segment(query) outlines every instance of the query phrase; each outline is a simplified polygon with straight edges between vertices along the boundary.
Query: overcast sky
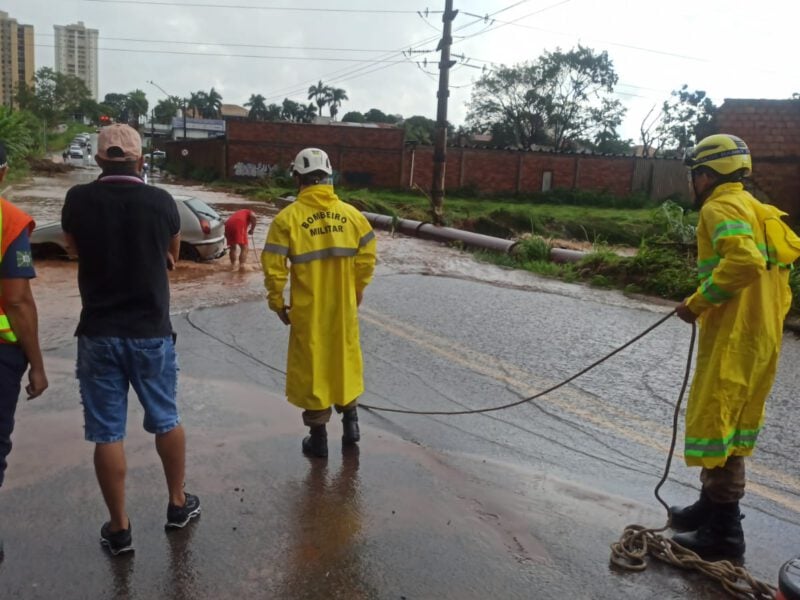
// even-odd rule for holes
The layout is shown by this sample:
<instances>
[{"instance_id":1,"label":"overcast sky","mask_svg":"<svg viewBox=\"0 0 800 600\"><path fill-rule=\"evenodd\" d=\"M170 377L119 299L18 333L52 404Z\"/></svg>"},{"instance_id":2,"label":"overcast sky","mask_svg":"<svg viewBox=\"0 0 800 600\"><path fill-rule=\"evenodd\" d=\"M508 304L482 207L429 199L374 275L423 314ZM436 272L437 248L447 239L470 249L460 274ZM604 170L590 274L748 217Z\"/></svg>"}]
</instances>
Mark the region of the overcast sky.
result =
<instances>
[{"instance_id":1,"label":"overcast sky","mask_svg":"<svg viewBox=\"0 0 800 600\"><path fill-rule=\"evenodd\" d=\"M0 7L20 22L35 26L37 67L54 65L53 26L80 22L99 31L99 95L143 89L152 105L165 95L147 81L152 80L173 96L216 87L226 103L242 104L255 92L278 104L286 97L307 103L307 87L318 80L347 90L350 100L343 104L339 113L375 107L392 114L436 116L437 55L416 53L408 59L396 51L403 48L434 50L441 32L441 13L419 16L415 11L442 11L443 0L85 0L6 0ZM470 60L452 71L449 119L458 125L463 122L472 84L481 76L480 68L535 59L545 50L567 49L581 43L597 50L607 50L621 79L616 92L629 111L621 133L636 140L641 120L654 104L659 104L685 82L693 89L704 89L718 105L726 98L787 98L800 90L800 52L796 44L800 4L794 0L674 0L670 2L630 0L455 0L454 7L461 10L453 25L456 32L454 51ZM497 15L489 24L465 13Z\"/></svg>"}]
</instances>

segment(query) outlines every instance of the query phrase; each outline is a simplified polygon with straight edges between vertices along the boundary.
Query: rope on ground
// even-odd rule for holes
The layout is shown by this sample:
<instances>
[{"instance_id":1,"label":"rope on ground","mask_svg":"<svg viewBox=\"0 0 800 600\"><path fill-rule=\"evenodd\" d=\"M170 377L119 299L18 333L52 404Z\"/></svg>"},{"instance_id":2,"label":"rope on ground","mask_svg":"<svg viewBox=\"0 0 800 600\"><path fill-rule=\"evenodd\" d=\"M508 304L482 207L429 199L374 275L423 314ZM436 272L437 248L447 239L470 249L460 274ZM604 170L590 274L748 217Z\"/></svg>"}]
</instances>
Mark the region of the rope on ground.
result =
<instances>
[{"instance_id":1,"label":"rope on ground","mask_svg":"<svg viewBox=\"0 0 800 600\"><path fill-rule=\"evenodd\" d=\"M743 567L735 565L728 560L712 562L701 559L696 553L681 546L661 534L669 528L669 507L660 495L660 489L668 478L676 445L680 409L689 381L696 338L696 327L693 323L690 345L682 384L673 415L672 438L664 472L654 491L654 495L667 512L668 523L660 528L648 528L635 524L627 525L619 541L611 544L610 564L624 570L638 572L643 571L648 567L647 556L686 570L694 570L717 582L734 598L746 600L774 600L777 589L774 586L756 579Z\"/></svg>"},{"instance_id":2,"label":"rope on ground","mask_svg":"<svg viewBox=\"0 0 800 600\"><path fill-rule=\"evenodd\" d=\"M748 600L774 600L777 588L755 578L743 567L737 566L728 561L709 562L702 559L695 553L682 547L660 534L668 528L653 529L634 524L626 527L620 541L611 545L611 563L624 570L633 571L644 571L647 567L647 555L682 569L694 570L719 583L734 598Z\"/></svg>"}]
</instances>

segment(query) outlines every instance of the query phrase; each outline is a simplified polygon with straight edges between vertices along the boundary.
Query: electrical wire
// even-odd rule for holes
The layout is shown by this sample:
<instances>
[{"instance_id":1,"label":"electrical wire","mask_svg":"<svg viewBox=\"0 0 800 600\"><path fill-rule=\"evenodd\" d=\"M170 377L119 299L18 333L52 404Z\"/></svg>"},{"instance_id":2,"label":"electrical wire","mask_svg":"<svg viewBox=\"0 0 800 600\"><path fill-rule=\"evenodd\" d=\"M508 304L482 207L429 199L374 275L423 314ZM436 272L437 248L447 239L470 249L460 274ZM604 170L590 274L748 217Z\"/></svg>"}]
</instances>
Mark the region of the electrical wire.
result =
<instances>
[{"instance_id":1,"label":"electrical wire","mask_svg":"<svg viewBox=\"0 0 800 600\"><path fill-rule=\"evenodd\" d=\"M366 9L324 8L319 8L287 6L265 6L198 3L192 2L182 3L163 0L83 0L81 1L105 4L154 5L161 6L200 8L210 8L221 9L279 11L296 12L314 12L360 14L388 14L392 15L405 14L416 14L420 11L414 10ZM428 11L433 14L440 13L444 11Z\"/></svg>"},{"instance_id":2,"label":"electrical wire","mask_svg":"<svg viewBox=\"0 0 800 600\"><path fill-rule=\"evenodd\" d=\"M268 45L258 44L250 44L223 42L148 39L132 38L127 38L100 36L99 41L117 41L152 44L163 44L205 46L233 47L289 50L310 51L324 51L347 52L370 53L381 53L394 52L393 50L383 49L350 48L332 47L298 46ZM36 36L43 37L55 37L55 34L37 33Z\"/></svg>"}]
</instances>

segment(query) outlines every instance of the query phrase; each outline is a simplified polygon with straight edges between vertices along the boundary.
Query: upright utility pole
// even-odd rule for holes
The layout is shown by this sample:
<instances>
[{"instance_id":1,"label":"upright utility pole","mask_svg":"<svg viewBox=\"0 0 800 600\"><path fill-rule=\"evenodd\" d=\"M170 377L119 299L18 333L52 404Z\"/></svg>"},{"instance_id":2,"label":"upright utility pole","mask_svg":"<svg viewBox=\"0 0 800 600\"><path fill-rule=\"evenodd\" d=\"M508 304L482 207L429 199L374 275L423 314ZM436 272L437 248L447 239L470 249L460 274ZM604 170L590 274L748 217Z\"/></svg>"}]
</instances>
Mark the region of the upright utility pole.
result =
<instances>
[{"instance_id":1,"label":"upright utility pole","mask_svg":"<svg viewBox=\"0 0 800 600\"><path fill-rule=\"evenodd\" d=\"M446 152L447 144L447 116L449 93L449 71L456 62L450 60L450 50L452 43L452 23L458 12L453 10L453 0L445 0L445 8L443 16L443 36L436 50L442 51L439 65L440 73L439 80L437 114L434 148L433 178L431 195L434 225L443 225L443 204L445 189Z\"/></svg>"}]
</instances>

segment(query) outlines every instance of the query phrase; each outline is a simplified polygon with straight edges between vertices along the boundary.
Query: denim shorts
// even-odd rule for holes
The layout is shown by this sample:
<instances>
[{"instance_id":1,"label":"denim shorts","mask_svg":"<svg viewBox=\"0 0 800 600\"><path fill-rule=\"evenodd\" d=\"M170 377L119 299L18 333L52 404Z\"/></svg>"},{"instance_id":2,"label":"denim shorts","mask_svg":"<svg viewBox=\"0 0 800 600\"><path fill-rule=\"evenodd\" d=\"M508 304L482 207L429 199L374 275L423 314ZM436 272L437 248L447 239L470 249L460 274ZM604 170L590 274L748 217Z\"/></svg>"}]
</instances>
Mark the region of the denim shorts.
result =
<instances>
[{"instance_id":1,"label":"denim shorts","mask_svg":"<svg viewBox=\"0 0 800 600\"><path fill-rule=\"evenodd\" d=\"M97 443L109 443L124 439L126 431L128 390L133 387L144 410L143 428L149 433L160 434L169 432L180 423L176 402L178 364L172 337L156 338L131 338L79 336L76 374L79 381L81 397L84 409L85 440Z\"/></svg>"}]
</instances>

